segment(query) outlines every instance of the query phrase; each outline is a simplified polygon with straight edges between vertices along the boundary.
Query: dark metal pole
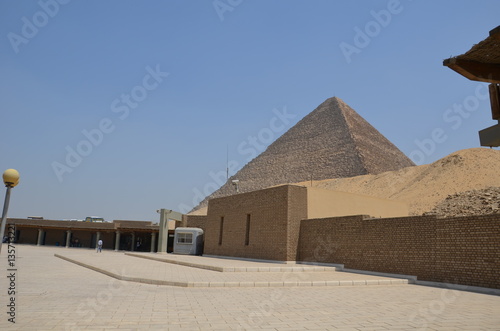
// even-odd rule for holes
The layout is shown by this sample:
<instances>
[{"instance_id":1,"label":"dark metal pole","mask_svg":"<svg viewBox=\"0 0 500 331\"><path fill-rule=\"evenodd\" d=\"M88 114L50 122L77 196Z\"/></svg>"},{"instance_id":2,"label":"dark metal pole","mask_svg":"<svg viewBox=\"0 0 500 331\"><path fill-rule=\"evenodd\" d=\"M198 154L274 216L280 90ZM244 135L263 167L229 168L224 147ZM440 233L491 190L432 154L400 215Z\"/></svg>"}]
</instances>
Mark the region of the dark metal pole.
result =
<instances>
[{"instance_id":1,"label":"dark metal pole","mask_svg":"<svg viewBox=\"0 0 500 331\"><path fill-rule=\"evenodd\" d=\"M0 237L1 241L0 246L0 252L1 254L1 249L2 247L5 230L7 214L9 205L10 197L11 186L7 186L7 190L6 192L3 210L2 217L0 232Z\"/></svg>"}]
</instances>

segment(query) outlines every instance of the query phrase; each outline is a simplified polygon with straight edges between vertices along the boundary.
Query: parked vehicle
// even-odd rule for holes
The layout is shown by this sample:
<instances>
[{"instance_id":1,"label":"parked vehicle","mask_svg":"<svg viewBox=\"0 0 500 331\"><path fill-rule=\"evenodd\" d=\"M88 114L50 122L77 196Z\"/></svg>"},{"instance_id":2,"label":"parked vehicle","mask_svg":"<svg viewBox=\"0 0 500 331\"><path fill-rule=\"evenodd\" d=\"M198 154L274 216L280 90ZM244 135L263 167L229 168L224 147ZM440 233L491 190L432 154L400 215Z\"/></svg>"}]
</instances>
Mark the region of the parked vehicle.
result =
<instances>
[{"instance_id":1,"label":"parked vehicle","mask_svg":"<svg viewBox=\"0 0 500 331\"><path fill-rule=\"evenodd\" d=\"M102 217L94 216L90 216L85 218L84 222L91 222L102 223L106 222Z\"/></svg>"}]
</instances>

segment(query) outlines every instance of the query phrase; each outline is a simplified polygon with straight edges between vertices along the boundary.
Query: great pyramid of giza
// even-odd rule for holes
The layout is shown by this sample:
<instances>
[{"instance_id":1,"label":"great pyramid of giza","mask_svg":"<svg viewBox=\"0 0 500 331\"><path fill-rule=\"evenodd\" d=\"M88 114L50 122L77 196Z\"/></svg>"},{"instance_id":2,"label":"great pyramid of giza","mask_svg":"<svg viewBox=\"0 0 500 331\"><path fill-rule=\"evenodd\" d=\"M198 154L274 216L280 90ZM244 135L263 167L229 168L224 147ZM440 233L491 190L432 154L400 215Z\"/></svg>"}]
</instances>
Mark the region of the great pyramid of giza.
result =
<instances>
[{"instance_id":1,"label":"great pyramid of giza","mask_svg":"<svg viewBox=\"0 0 500 331\"><path fill-rule=\"evenodd\" d=\"M247 164L233 176L219 189L203 200L193 211L206 206L209 199L235 194L235 188L230 181L238 179L240 192L248 192L279 184L294 183L311 179L317 180L350 177L368 174L377 174L382 172L396 170L415 164L378 131L339 98L333 97L325 101L275 141L263 152Z\"/></svg>"}]
</instances>

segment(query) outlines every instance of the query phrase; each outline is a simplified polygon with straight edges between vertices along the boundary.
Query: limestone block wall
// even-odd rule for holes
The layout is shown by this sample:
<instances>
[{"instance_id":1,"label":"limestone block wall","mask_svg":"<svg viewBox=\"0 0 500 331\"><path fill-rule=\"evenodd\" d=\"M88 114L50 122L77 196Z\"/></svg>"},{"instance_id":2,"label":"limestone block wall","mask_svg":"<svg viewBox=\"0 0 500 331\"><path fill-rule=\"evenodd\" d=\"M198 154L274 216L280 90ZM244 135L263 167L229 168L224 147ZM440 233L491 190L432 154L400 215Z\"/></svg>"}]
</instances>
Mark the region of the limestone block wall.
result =
<instances>
[{"instance_id":1,"label":"limestone block wall","mask_svg":"<svg viewBox=\"0 0 500 331\"><path fill-rule=\"evenodd\" d=\"M379 198L363 195L337 191L322 189L314 187L307 187L308 211L308 219L340 216L366 214L375 217L394 217L409 216L409 211L408 204L404 202L400 201Z\"/></svg>"},{"instance_id":2,"label":"limestone block wall","mask_svg":"<svg viewBox=\"0 0 500 331\"><path fill-rule=\"evenodd\" d=\"M299 260L313 262L323 262L344 264L346 268L411 275L416 276L422 280L494 288L500 289L500 214L470 217L438 218L432 216L371 219L367 216L342 217L304 220L301 224L299 247Z\"/></svg>"}]
</instances>

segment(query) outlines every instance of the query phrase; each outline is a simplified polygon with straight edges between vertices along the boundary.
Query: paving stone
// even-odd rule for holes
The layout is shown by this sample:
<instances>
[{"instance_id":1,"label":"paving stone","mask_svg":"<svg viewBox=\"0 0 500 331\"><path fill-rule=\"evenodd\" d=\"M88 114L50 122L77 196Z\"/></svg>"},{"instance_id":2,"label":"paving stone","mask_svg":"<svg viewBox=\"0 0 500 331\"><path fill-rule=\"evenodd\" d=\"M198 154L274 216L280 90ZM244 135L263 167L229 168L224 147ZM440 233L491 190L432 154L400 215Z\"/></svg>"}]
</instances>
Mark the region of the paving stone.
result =
<instances>
[{"instance_id":1,"label":"paving stone","mask_svg":"<svg viewBox=\"0 0 500 331\"><path fill-rule=\"evenodd\" d=\"M366 330L370 329L405 330L416 329L439 330L497 330L500 323L500 297L460 291L404 284L404 280L397 279L393 286L390 278L327 271L277 272L222 272L169 264L126 256L122 253L105 251L97 256L84 249L72 249L18 245L17 311L16 324L8 323L4 312L0 318L0 330L233 330L237 329L246 330L272 329L279 330L316 329L333 330ZM174 281L184 280L194 287L179 287L122 281L55 257L54 252L115 268L125 275L150 278L159 277ZM387 286L351 286L355 279L383 282L388 280ZM7 278L0 276L0 305L5 307ZM255 281L270 284L281 281L282 287L254 287ZM237 282L239 287L208 287L209 284ZM0 268L7 270L3 254L0 259ZM299 282L311 282L311 286L298 286ZM315 287L316 282L324 282L325 286Z\"/></svg>"},{"instance_id":2,"label":"paving stone","mask_svg":"<svg viewBox=\"0 0 500 331\"><path fill-rule=\"evenodd\" d=\"M241 287L253 287L255 286L254 283L255 282L240 282L239 285Z\"/></svg>"}]
</instances>

